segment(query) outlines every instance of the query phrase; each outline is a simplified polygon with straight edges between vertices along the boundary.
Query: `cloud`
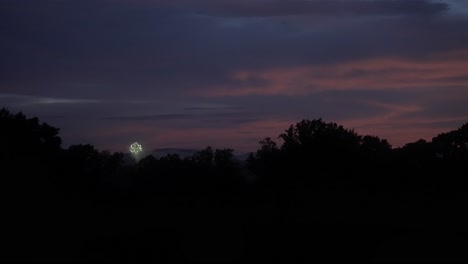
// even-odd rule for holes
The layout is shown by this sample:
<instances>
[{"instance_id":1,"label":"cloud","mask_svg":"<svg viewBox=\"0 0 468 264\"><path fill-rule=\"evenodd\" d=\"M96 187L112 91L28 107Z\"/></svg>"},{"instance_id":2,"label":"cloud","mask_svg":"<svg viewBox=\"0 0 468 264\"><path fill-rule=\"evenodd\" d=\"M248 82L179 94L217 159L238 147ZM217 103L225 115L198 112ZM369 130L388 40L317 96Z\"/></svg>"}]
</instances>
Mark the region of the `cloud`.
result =
<instances>
[{"instance_id":1,"label":"cloud","mask_svg":"<svg viewBox=\"0 0 468 264\"><path fill-rule=\"evenodd\" d=\"M434 2L426 0L239 0L235 1L227 0L172 0L152 1L141 1L142 2L156 6L174 7L178 8L195 10L201 13L229 16L256 17L297 16L307 15L334 16L350 15L357 16L382 15L429 15L435 14L449 10L449 4L441 2Z\"/></svg>"},{"instance_id":2,"label":"cloud","mask_svg":"<svg viewBox=\"0 0 468 264\"><path fill-rule=\"evenodd\" d=\"M147 115L127 116L118 116L106 117L103 119L113 120L132 121L136 121L157 120L184 120L189 119L193 117L192 115L184 114L153 114L151 115Z\"/></svg>"},{"instance_id":3,"label":"cloud","mask_svg":"<svg viewBox=\"0 0 468 264\"><path fill-rule=\"evenodd\" d=\"M463 14L467 14L468 12L468 2L465 0L446 0L446 1L450 6L451 11L455 13Z\"/></svg>"},{"instance_id":4,"label":"cloud","mask_svg":"<svg viewBox=\"0 0 468 264\"><path fill-rule=\"evenodd\" d=\"M468 50L446 54L438 54L424 60L413 60L402 58L380 58L316 66L307 66L238 71L231 74L232 84L227 87L211 87L205 94L209 96L222 96L271 95L300 95L333 90L380 90L425 89L433 87L444 89L451 87L468 87L468 75L465 71L468 67Z\"/></svg>"},{"instance_id":5,"label":"cloud","mask_svg":"<svg viewBox=\"0 0 468 264\"><path fill-rule=\"evenodd\" d=\"M256 122L262 119L262 113L234 112L225 112L211 111L203 111L201 112L196 109L190 113L169 113L145 115L136 115L130 116L126 115L120 116L111 116L102 118L103 120L127 122L139 123L140 122L148 123L148 121L161 124L159 125L169 125L173 127L183 127L188 128L201 127L205 128L212 127L219 127L225 125L230 126L239 124Z\"/></svg>"},{"instance_id":6,"label":"cloud","mask_svg":"<svg viewBox=\"0 0 468 264\"><path fill-rule=\"evenodd\" d=\"M382 138L389 139L390 143L395 147L399 147L409 143L414 142L420 139L430 140L434 137L441 133L453 130L468 121L468 115L452 117L453 116L448 116L436 118L424 116L424 112L421 112L422 116L410 118L403 113L392 112L391 114L382 116L353 119L344 119L335 121L349 128L354 128L358 133L363 134L376 135Z\"/></svg>"},{"instance_id":7,"label":"cloud","mask_svg":"<svg viewBox=\"0 0 468 264\"><path fill-rule=\"evenodd\" d=\"M32 105L47 105L70 104L93 104L100 103L103 102L99 100L87 99L79 99L63 98L47 97L27 95L11 94L0 94L0 101L2 104L9 105L23 106Z\"/></svg>"},{"instance_id":8,"label":"cloud","mask_svg":"<svg viewBox=\"0 0 468 264\"><path fill-rule=\"evenodd\" d=\"M135 2L81 1L31 1L32 5L26 5L24 0L13 0L0 11L0 24L3 40L0 44L0 91L4 93L36 94L40 91L59 97L90 97L112 99L128 98L137 100L150 97L176 97L208 87L222 86L231 81L231 74L245 70L261 70L267 68L295 68L383 57L420 58L432 53L463 48L468 40L468 21L465 17L431 16L400 16L390 17L370 16L363 19L351 16L327 17L306 16L302 19L268 17L259 19L235 16L210 16L193 14L193 3L174 1L149 1L150 7ZM337 1L330 1L337 5L398 5L401 10L410 10L411 5L431 6L442 2L416 1L398 1ZM261 9L258 1L228 1L233 5L250 6ZM303 1L272 1L293 8ZM329 1L311 1L315 5L328 5ZM207 6L220 4L215 1L203 1ZM189 9L169 8L177 3Z\"/></svg>"},{"instance_id":9,"label":"cloud","mask_svg":"<svg viewBox=\"0 0 468 264\"><path fill-rule=\"evenodd\" d=\"M239 110L242 108L239 106L232 105L212 104L196 104L192 105L184 107L184 110L191 111L203 111L222 110Z\"/></svg>"}]
</instances>

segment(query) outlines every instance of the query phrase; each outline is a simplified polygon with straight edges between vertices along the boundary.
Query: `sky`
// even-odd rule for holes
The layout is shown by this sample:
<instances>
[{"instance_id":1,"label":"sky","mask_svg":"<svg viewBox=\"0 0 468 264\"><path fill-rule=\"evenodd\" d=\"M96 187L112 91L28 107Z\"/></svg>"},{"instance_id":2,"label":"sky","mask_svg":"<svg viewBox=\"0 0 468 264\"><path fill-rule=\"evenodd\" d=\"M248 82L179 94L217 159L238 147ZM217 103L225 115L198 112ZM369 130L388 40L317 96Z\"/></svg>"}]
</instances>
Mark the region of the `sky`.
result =
<instances>
[{"instance_id":1,"label":"sky","mask_svg":"<svg viewBox=\"0 0 468 264\"><path fill-rule=\"evenodd\" d=\"M74 144L92 144L101 150L126 151L132 142L139 141L146 149L173 148L233 148L239 153L257 150L263 137L271 137L279 142L278 135L291 125L303 119L321 118L325 121L338 123L363 135L375 135L386 139L395 148L422 138L428 140L440 133L456 129L468 121L468 1L462 0L0 0L0 106L15 112L19 111L59 128L64 147Z\"/></svg>"}]
</instances>

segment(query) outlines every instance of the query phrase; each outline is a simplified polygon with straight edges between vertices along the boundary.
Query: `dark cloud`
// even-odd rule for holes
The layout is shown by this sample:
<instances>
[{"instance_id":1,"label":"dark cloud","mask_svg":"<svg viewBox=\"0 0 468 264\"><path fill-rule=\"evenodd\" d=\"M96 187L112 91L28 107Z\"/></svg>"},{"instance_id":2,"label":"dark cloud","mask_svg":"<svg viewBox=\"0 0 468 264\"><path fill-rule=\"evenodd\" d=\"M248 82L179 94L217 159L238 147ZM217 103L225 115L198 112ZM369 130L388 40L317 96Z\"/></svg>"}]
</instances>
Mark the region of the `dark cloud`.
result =
<instances>
[{"instance_id":1,"label":"dark cloud","mask_svg":"<svg viewBox=\"0 0 468 264\"><path fill-rule=\"evenodd\" d=\"M180 114L154 114L152 115L131 116L114 116L105 118L105 119L112 120L133 121L157 120L184 120L189 119L193 117L192 115Z\"/></svg>"},{"instance_id":2,"label":"dark cloud","mask_svg":"<svg viewBox=\"0 0 468 264\"><path fill-rule=\"evenodd\" d=\"M31 96L27 95L9 94L0 94L0 102L4 105L12 104L13 105L20 105L24 106L33 105L56 105L79 104L95 104L102 102L98 100L86 99L82 99L60 98L49 97Z\"/></svg>"},{"instance_id":3,"label":"dark cloud","mask_svg":"<svg viewBox=\"0 0 468 264\"><path fill-rule=\"evenodd\" d=\"M175 1L145 1L150 3L187 9L188 8L203 13L233 16L256 17L288 16L309 15L331 15L335 16L350 15L358 16L379 15L431 15L449 10L449 4L424 0L239 0L235 1L227 0L202 0L198 1L184 0L177 0Z\"/></svg>"},{"instance_id":4,"label":"dark cloud","mask_svg":"<svg viewBox=\"0 0 468 264\"><path fill-rule=\"evenodd\" d=\"M111 89L113 97L144 96L154 96L156 92L164 95L178 90L201 89L230 82L229 73L237 69L267 67L283 65L317 64L379 56L423 56L428 53L463 47L467 40L468 21L464 18L450 19L442 17L426 18L417 17L391 18L377 18L369 20L338 18L334 21L327 20L299 21L291 20L286 25L274 20L258 20L247 18L230 18L195 15L186 10L151 8L143 5L127 3L108 4L104 1L36 1L32 4L23 0L9 2L0 12L0 24L3 40L0 44L2 59L0 66L0 91L13 93L20 91L33 95L72 96L78 97L92 94L96 97L108 97ZM406 1L340 1L344 5L357 5L356 9L368 10L359 5L381 5L386 11L391 5L400 10L411 10L410 6L418 6L417 11L426 9L419 6L431 6L436 4L428 1ZM339 5L338 1L312 1L313 5ZM291 3L284 1L282 5L295 6L296 2ZM129 93L128 87L134 87L135 94ZM242 0L241 5L251 5Z\"/></svg>"},{"instance_id":5,"label":"dark cloud","mask_svg":"<svg viewBox=\"0 0 468 264\"><path fill-rule=\"evenodd\" d=\"M239 106L227 105L217 105L203 104L201 105L197 105L184 107L184 110L189 111L201 111L220 110L240 110L243 108Z\"/></svg>"},{"instance_id":6,"label":"dark cloud","mask_svg":"<svg viewBox=\"0 0 468 264\"><path fill-rule=\"evenodd\" d=\"M155 121L162 125L172 123L178 123L184 126L208 128L209 127L218 127L221 125L235 125L259 121L268 116L260 113L234 112L206 112L202 113L198 112L199 113L187 114L179 114L175 113L163 114L139 115L129 116L116 116L104 117L103 120L116 121L127 121L138 122Z\"/></svg>"}]
</instances>

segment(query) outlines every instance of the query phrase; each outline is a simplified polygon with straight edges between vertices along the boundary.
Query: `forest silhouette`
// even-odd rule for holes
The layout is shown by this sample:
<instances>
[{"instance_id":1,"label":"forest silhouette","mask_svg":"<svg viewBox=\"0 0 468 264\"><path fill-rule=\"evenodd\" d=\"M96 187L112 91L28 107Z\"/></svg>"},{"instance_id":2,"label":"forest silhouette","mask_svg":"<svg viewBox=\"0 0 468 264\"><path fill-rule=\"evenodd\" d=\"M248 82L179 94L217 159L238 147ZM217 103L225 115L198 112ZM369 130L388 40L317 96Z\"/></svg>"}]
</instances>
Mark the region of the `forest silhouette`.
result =
<instances>
[{"instance_id":1,"label":"forest silhouette","mask_svg":"<svg viewBox=\"0 0 468 264\"><path fill-rule=\"evenodd\" d=\"M0 112L0 150L2 214L0 261L89 262L148 262L169 263L192 262L234 262L251 263L280 261L285 263L308 262L325 259L329 261L376 260L423 260L468 261L468 218L466 213L468 174L468 123L455 130L438 135L430 141L420 140L395 149L384 139L374 136L363 136L334 123L327 123L321 119L303 120L287 128L279 137L281 144L270 138L261 140L257 151L245 161L236 160L232 149L214 149L207 147L190 157L182 158L172 154L162 157L147 156L131 163L125 153L101 151L90 145L74 145L62 149L58 128L3 108Z\"/></svg>"}]
</instances>

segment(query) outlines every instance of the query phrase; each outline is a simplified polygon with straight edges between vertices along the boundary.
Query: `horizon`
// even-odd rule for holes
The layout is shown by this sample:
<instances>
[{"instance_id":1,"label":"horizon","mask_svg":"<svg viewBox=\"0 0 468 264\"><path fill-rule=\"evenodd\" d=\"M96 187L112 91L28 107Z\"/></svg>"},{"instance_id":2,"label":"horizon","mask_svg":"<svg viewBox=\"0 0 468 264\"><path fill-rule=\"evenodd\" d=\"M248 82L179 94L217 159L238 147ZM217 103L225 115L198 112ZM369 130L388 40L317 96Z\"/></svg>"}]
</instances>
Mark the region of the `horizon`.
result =
<instances>
[{"instance_id":1,"label":"horizon","mask_svg":"<svg viewBox=\"0 0 468 264\"><path fill-rule=\"evenodd\" d=\"M303 119L322 119L326 122L336 123L361 135L372 135L385 139L395 148L423 139L429 141L438 134L453 130L468 122L468 42L468 0L376 0L372 1L304 0L238 0L108 1L5 0L0 2L0 27L3 40L0 44L0 106L38 118L52 126L59 128L64 147L77 144L91 144L101 150L124 152L133 141L155 148L202 149L206 147L234 149L235 153L256 152L260 141L267 136L278 142L278 134Z\"/></svg>"},{"instance_id":2,"label":"horizon","mask_svg":"<svg viewBox=\"0 0 468 264\"><path fill-rule=\"evenodd\" d=\"M196 147L178 147L174 146L162 147L152 147L148 148L148 145L139 141L130 142L127 147L121 150L103 149L89 142L82 142L71 144L64 144L62 139L62 147L65 149L73 145L91 145L95 147L100 151L118 152L122 153L132 155L129 147L135 143L141 144L143 151L143 155L146 156L151 155L158 151L170 151L195 152L203 150L210 146L213 150L220 149L232 149L235 156L241 156L247 154L254 153L259 149L261 140L269 138L281 146L284 142L279 135L275 138L271 137L263 137L257 141L257 148L250 150L240 150L230 147L223 146L203 145ZM352 128L347 127L335 122L330 122L321 118L313 120L321 120L326 123L335 124L342 127L347 130L355 132L359 137L372 136L377 137L382 140L386 140L392 149L396 149L401 148L409 144L415 143L420 140L424 140L427 142L431 142L435 138L439 136L459 129L463 126L468 124L467 122L451 129L445 131L441 131L435 135L429 138L424 138L420 137L410 142L407 142L398 146L393 145L385 138L371 134L362 134ZM44 121L39 117L32 115L30 116L26 115L27 118L38 118L39 122L51 125L51 124ZM296 126L300 121L291 124L291 126ZM19 113L26 114L20 111L16 113L12 112L10 113L15 114ZM59 137L61 137L59 127L54 127L59 129ZM285 132L284 128L283 132Z\"/></svg>"}]
</instances>

